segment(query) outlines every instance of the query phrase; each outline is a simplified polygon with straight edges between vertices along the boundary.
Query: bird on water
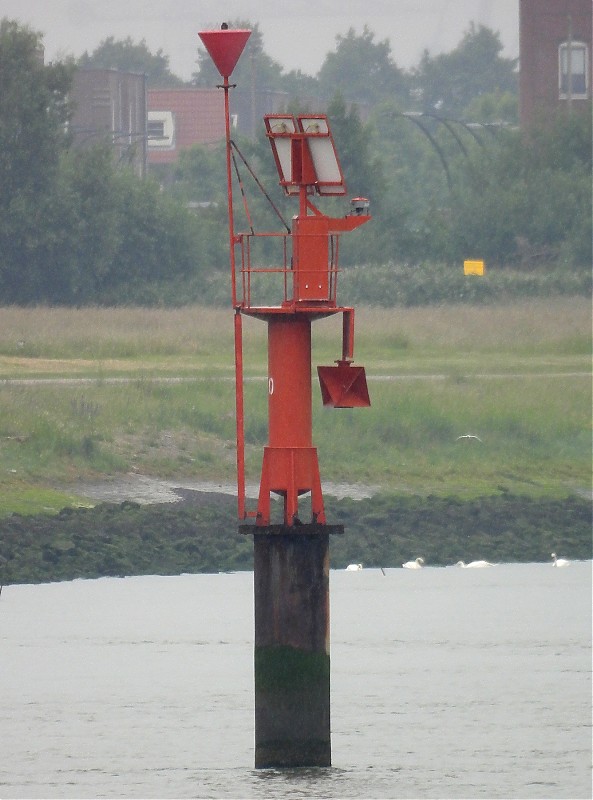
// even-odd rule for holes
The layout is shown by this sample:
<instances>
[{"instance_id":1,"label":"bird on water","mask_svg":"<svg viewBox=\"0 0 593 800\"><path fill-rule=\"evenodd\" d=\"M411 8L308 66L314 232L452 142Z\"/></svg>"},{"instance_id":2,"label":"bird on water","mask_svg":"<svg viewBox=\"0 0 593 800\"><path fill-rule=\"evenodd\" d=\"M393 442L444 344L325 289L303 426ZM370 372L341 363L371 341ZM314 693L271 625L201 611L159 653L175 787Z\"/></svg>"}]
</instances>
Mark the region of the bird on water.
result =
<instances>
[{"instance_id":1,"label":"bird on water","mask_svg":"<svg viewBox=\"0 0 593 800\"><path fill-rule=\"evenodd\" d=\"M557 567L565 567L569 565L570 561L564 558L558 558L555 552L550 554L553 559L552 566Z\"/></svg>"},{"instance_id":2,"label":"bird on water","mask_svg":"<svg viewBox=\"0 0 593 800\"><path fill-rule=\"evenodd\" d=\"M467 563L461 560L456 563L456 566L463 568L482 568L494 566L492 563L484 560L478 560Z\"/></svg>"},{"instance_id":3,"label":"bird on water","mask_svg":"<svg viewBox=\"0 0 593 800\"><path fill-rule=\"evenodd\" d=\"M403 569L421 569L424 565L424 560L421 556L412 561L408 561L402 564Z\"/></svg>"}]
</instances>

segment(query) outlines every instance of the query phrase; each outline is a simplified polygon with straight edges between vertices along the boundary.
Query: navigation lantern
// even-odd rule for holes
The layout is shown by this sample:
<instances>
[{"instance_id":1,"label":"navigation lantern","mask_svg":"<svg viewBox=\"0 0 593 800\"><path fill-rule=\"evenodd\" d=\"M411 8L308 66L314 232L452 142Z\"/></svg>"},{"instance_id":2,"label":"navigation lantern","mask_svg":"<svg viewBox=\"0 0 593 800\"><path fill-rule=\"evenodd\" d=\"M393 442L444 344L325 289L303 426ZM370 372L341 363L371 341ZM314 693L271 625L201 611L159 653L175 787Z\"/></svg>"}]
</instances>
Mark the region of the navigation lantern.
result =
<instances>
[{"instance_id":1,"label":"navigation lantern","mask_svg":"<svg viewBox=\"0 0 593 800\"><path fill-rule=\"evenodd\" d=\"M362 215L369 215L370 202L367 198L361 197L356 197L351 199L352 214L359 216Z\"/></svg>"}]
</instances>

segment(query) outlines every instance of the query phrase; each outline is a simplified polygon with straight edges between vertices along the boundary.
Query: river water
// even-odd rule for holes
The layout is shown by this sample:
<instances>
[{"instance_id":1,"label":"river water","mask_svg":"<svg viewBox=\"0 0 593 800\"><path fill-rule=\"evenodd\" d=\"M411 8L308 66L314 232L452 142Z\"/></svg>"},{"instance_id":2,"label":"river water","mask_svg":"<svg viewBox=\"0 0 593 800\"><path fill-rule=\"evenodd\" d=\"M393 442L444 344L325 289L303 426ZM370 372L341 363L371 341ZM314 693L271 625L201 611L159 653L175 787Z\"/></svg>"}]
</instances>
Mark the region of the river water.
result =
<instances>
[{"instance_id":1,"label":"river water","mask_svg":"<svg viewBox=\"0 0 593 800\"><path fill-rule=\"evenodd\" d=\"M331 571L332 683L332 768L279 771L253 769L253 597L251 573L140 577L4 587L0 600L0 798L591 798L591 562L574 562L563 570L547 564L499 565L490 569L428 568L416 571L396 570Z\"/></svg>"}]
</instances>

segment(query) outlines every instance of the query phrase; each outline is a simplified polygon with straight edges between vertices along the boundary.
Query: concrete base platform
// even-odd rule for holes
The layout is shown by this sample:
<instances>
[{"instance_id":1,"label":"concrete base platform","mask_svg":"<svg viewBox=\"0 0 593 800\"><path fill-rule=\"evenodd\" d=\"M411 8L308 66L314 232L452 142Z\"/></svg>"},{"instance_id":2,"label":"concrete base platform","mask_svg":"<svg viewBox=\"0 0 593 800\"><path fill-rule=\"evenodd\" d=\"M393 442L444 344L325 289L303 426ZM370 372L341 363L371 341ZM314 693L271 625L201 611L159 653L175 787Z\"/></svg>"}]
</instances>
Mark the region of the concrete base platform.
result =
<instances>
[{"instance_id":1,"label":"concrete base platform","mask_svg":"<svg viewBox=\"0 0 593 800\"><path fill-rule=\"evenodd\" d=\"M343 526L316 525L278 526L241 525L241 534L254 534L255 675L255 768L284 767L331 766L330 708L329 599L329 533L343 533Z\"/></svg>"}]
</instances>

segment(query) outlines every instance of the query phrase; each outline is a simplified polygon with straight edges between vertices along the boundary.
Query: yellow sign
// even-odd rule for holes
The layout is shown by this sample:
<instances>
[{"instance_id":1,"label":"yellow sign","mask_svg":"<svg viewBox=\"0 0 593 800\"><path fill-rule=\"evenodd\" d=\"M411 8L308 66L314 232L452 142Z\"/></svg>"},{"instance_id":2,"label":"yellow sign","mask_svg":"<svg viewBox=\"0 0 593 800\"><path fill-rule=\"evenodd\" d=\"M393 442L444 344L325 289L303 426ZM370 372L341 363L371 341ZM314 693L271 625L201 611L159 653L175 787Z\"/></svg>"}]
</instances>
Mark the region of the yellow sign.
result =
<instances>
[{"instance_id":1,"label":"yellow sign","mask_svg":"<svg viewBox=\"0 0 593 800\"><path fill-rule=\"evenodd\" d=\"M483 260L464 260L464 275L484 275L485 267Z\"/></svg>"}]
</instances>

